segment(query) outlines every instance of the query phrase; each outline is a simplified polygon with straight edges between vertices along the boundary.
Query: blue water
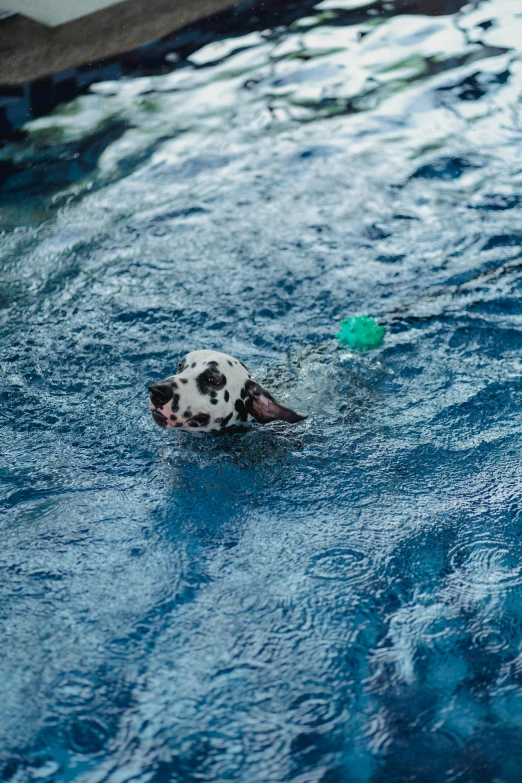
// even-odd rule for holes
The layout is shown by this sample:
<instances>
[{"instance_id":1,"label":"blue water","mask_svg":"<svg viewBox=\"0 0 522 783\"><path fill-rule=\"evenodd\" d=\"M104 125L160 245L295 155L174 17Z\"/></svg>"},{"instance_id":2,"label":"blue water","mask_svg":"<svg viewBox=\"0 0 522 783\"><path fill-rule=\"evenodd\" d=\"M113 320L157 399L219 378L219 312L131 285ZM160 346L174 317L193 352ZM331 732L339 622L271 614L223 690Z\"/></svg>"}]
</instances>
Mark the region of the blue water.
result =
<instances>
[{"instance_id":1,"label":"blue water","mask_svg":"<svg viewBox=\"0 0 522 783\"><path fill-rule=\"evenodd\" d=\"M160 73L103 83L26 127L25 135L0 149L4 179L1 198L0 285L1 401L0 770L4 780L98 783L405 783L519 783L522 760L522 209L522 7L517 0L488 0L439 17L375 12L360 2L329 0L290 24L208 43ZM236 355L282 401L311 415L300 425L273 424L218 438L163 432L150 419L146 386L172 372L184 352L209 347ZM384 348L358 356L337 348L332 337L341 318L368 311L387 327Z\"/></svg>"}]
</instances>

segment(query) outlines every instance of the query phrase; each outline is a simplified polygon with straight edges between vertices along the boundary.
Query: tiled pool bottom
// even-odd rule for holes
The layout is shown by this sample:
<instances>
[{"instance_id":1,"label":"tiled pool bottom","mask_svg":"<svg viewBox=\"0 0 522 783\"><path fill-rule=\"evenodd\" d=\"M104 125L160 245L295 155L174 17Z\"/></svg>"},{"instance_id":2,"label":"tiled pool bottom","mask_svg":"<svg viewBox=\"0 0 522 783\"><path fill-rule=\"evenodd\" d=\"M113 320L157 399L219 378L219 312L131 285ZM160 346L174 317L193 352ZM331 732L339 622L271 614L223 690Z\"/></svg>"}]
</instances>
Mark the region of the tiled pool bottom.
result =
<instances>
[{"instance_id":1,"label":"tiled pool bottom","mask_svg":"<svg viewBox=\"0 0 522 783\"><path fill-rule=\"evenodd\" d=\"M98 782L399 783L519 783L522 749L521 359L521 260L522 20L518 4L498 1L467 7L455 16L375 16L323 7L290 27L211 44L169 74L106 83L29 127L26 140L4 146L0 291L2 528L0 749L3 779ZM149 418L146 386L175 369L179 355L206 346L236 354L276 394L311 414L303 424L254 427L247 434L214 438L164 434ZM388 326L384 349L357 356L337 349L330 338L342 317L370 311Z\"/></svg>"}]
</instances>

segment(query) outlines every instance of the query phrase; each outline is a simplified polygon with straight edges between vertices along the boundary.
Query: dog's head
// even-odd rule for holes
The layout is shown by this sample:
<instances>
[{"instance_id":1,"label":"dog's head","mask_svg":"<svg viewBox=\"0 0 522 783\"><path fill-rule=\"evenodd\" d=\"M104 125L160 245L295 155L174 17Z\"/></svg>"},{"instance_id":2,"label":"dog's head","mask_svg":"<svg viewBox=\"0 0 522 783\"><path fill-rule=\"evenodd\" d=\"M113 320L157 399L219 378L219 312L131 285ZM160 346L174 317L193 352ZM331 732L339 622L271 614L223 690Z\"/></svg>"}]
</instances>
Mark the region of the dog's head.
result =
<instances>
[{"instance_id":1,"label":"dog's head","mask_svg":"<svg viewBox=\"0 0 522 783\"><path fill-rule=\"evenodd\" d=\"M187 431L216 431L253 420L264 423L278 419L294 423L307 418L305 414L297 413L277 403L272 395L252 380L249 371L242 362L225 354L209 350L192 351L179 362L177 374L149 387L151 412L156 423L162 427L176 428Z\"/></svg>"}]
</instances>

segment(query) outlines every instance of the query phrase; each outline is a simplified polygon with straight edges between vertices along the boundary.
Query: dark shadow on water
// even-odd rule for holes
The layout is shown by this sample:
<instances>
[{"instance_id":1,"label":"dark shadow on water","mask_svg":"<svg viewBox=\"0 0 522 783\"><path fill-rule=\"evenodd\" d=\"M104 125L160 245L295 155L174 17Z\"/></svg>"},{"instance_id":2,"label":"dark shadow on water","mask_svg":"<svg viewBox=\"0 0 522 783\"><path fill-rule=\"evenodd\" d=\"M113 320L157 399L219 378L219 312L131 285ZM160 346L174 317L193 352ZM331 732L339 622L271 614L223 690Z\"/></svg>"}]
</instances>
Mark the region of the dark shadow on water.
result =
<instances>
[{"instance_id":1,"label":"dark shadow on water","mask_svg":"<svg viewBox=\"0 0 522 783\"><path fill-rule=\"evenodd\" d=\"M116 120L78 140L62 144L51 138L47 144L43 138L39 154L29 160L18 163L7 161L0 163L0 205L11 205L28 199L49 200L56 191L85 178L96 169L101 155L109 146L122 137L128 127L124 122Z\"/></svg>"}]
</instances>

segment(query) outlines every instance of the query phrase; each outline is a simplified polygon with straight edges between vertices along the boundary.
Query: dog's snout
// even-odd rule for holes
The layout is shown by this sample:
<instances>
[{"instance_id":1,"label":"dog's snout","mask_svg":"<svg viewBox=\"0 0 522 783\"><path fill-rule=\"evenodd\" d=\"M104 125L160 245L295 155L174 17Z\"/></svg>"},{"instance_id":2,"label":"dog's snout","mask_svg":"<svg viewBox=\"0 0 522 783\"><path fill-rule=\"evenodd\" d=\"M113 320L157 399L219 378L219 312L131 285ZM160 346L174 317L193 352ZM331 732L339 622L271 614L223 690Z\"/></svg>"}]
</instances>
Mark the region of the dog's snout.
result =
<instances>
[{"instance_id":1,"label":"dog's snout","mask_svg":"<svg viewBox=\"0 0 522 783\"><path fill-rule=\"evenodd\" d=\"M169 386L165 384L154 384L148 387L152 404L156 407L161 408L173 398L173 389Z\"/></svg>"}]
</instances>

